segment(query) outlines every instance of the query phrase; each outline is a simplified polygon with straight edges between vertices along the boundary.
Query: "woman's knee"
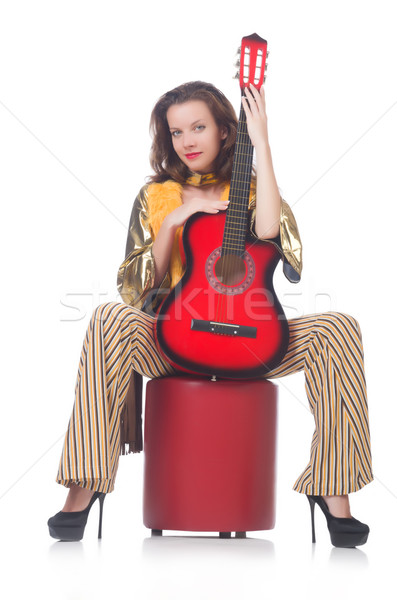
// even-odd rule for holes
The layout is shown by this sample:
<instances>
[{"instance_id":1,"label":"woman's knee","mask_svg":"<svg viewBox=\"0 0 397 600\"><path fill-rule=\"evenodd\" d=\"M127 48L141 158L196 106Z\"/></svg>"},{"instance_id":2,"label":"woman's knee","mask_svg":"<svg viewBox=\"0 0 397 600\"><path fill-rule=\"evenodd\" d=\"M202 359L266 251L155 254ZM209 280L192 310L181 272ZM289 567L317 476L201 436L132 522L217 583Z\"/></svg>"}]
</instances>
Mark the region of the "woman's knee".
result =
<instances>
[{"instance_id":1,"label":"woman's knee","mask_svg":"<svg viewBox=\"0 0 397 600\"><path fill-rule=\"evenodd\" d=\"M330 329L338 333L354 333L361 337L361 331L359 323L357 319L351 315L347 313L338 312L334 311L331 311L320 316L323 324L328 325Z\"/></svg>"},{"instance_id":2,"label":"woman's knee","mask_svg":"<svg viewBox=\"0 0 397 600\"><path fill-rule=\"evenodd\" d=\"M111 301L111 302L102 303L95 308L92 315L92 321L106 321L109 319L118 319L122 320L128 314L133 310L130 306L123 303Z\"/></svg>"}]
</instances>

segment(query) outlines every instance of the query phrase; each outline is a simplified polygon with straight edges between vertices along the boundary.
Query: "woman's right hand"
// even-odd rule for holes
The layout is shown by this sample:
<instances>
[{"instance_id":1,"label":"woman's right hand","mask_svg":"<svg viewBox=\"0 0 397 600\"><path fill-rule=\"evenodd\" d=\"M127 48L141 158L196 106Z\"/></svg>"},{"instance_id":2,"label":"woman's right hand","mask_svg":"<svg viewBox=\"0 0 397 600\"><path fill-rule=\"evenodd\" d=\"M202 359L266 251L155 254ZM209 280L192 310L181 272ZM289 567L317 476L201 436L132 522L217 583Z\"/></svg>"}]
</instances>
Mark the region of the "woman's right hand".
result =
<instances>
[{"instance_id":1,"label":"woman's right hand","mask_svg":"<svg viewBox=\"0 0 397 600\"><path fill-rule=\"evenodd\" d=\"M177 228L184 225L184 224L189 217L197 212L203 212L211 214L215 214L222 210L226 210L229 204L229 200L223 201L199 197L193 197L190 199L186 199L182 205L175 209L164 219L169 227Z\"/></svg>"}]
</instances>

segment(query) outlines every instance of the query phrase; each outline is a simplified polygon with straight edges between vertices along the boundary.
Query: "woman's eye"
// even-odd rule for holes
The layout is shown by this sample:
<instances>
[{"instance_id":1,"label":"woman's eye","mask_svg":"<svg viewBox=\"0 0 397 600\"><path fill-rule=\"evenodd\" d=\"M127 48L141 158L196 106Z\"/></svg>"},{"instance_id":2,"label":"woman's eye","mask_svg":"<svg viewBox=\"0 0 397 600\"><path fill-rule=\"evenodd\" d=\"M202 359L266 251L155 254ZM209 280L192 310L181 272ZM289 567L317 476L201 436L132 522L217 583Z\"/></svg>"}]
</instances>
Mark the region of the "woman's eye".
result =
<instances>
[{"instance_id":1,"label":"woman's eye","mask_svg":"<svg viewBox=\"0 0 397 600\"><path fill-rule=\"evenodd\" d=\"M180 135L181 132L179 130L175 130L171 132L171 135L174 137L178 137L176 136Z\"/></svg>"},{"instance_id":2,"label":"woman's eye","mask_svg":"<svg viewBox=\"0 0 397 600\"><path fill-rule=\"evenodd\" d=\"M196 126L195 129L197 130L201 130L205 129L205 126L203 125L198 125L200 126Z\"/></svg>"}]
</instances>

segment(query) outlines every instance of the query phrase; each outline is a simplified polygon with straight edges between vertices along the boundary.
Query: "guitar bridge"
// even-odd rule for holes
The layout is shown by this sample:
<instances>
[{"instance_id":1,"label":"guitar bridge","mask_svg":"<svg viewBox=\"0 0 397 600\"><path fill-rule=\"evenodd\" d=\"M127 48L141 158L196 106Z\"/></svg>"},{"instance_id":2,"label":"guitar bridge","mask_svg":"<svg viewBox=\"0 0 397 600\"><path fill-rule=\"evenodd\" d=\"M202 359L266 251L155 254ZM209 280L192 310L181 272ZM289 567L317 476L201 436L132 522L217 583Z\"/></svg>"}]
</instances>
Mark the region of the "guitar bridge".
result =
<instances>
[{"instance_id":1,"label":"guitar bridge","mask_svg":"<svg viewBox=\"0 0 397 600\"><path fill-rule=\"evenodd\" d=\"M191 330L200 331L220 335L225 335L233 337L237 337L256 338L257 332L257 328L255 327L211 321L195 319L191 319Z\"/></svg>"}]
</instances>

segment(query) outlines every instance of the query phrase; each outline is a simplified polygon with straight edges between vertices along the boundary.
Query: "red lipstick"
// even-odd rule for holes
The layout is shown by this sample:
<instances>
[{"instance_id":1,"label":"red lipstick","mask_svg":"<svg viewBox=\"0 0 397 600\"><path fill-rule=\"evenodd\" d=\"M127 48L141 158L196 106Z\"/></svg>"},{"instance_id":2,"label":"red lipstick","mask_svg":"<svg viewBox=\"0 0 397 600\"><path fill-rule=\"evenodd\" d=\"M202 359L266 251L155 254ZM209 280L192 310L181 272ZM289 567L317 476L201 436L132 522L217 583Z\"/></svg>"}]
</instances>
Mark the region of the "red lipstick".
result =
<instances>
[{"instance_id":1,"label":"red lipstick","mask_svg":"<svg viewBox=\"0 0 397 600\"><path fill-rule=\"evenodd\" d=\"M201 152L195 152L197 153L193 153L185 154L185 155L188 160L191 160L196 158L201 155Z\"/></svg>"}]
</instances>

